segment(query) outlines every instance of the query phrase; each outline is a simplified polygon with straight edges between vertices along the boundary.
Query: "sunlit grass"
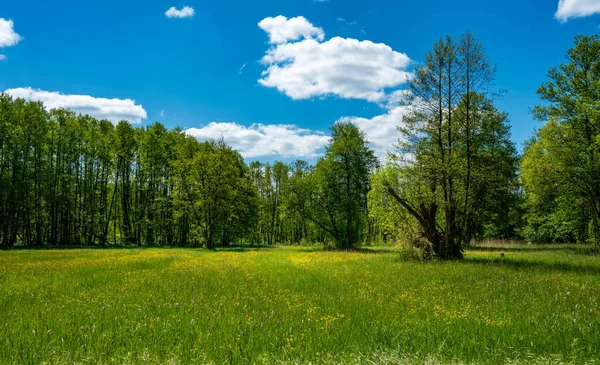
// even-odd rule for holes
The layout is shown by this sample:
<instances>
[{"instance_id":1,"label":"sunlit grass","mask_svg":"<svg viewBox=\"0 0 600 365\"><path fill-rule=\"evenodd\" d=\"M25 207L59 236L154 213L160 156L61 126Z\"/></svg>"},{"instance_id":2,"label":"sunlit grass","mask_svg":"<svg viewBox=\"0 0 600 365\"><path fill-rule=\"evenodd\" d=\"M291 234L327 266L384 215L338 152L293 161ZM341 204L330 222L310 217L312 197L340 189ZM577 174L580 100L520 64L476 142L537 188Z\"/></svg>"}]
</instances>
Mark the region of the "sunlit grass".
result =
<instances>
[{"instance_id":1,"label":"sunlit grass","mask_svg":"<svg viewBox=\"0 0 600 365\"><path fill-rule=\"evenodd\" d=\"M317 249L284 247L211 251L188 249L150 249L11 251L0 252L0 364L68 363L355 363L517 363L535 361L542 363L580 363L597 361L600 357L600 258L582 254L578 249L537 246L530 249L505 249L503 259L497 250L468 250L464 262L426 263L402 261L393 250L365 250L358 252L328 252Z\"/></svg>"}]
</instances>

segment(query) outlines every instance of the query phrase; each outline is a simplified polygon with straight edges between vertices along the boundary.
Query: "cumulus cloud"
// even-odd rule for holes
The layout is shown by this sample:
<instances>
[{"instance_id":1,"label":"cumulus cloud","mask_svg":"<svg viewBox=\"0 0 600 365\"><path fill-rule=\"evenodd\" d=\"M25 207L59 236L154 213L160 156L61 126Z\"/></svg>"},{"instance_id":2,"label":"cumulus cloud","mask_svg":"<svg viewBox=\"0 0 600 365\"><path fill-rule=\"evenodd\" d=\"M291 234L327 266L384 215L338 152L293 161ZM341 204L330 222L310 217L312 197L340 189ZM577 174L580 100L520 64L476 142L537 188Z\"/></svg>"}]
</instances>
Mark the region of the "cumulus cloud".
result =
<instances>
[{"instance_id":1,"label":"cumulus cloud","mask_svg":"<svg viewBox=\"0 0 600 365\"><path fill-rule=\"evenodd\" d=\"M184 131L189 135L201 140L216 140L222 138L231 146L240 152L244 158L279 156L286 158L301 158L310 159L320 156L324 151L324 147L330 140L330 136L324 132L307 129L303 129L293 125L276 125L254 124L248 127L232 122L213 122L201 128L191 128ZM338 121L348 121L354 124L365 133L371 147L380 159L385 159L388 151L393 151L394 147L401 135L397 128L402 122L402 117L406 107L398 106L383 114L370 118L354 117L343 117Z\"/></svg>"},{"instance_id":2,"label":"cumulus cloud","mask_svg":"<svg viewBox=\"0 0 600 365\"><path fill-rule=\"evenodd\" d=\"M559 0L558 8L555 14L555 18L560 21L565 22L571 18L583 17L598 13L600 13L600 1L596 0Z\"/></svg>"},{"instance_id":3,"label":"cumulus cloud","mask_svg":"<svg viewBox=\"0 0 600 365\"><path fill-rule=\"evenodd\" d=\"M136 105L134 100L128 99L116 99L98 98L87 95L68 95L57 92L51 92L28 87L24 88L19 88L7 89L4 92L16 98L21 98L32 101L41 101L48 109L61 108L69 109L82 114L88 114L99 119L106 119L114 123L122 120L126 120L132 123L138 123L147 118L147 113L141 105Z\"/></svg>"},{"instance_id":4,"label":"cumulus cloud","mask_svg":"<svg viewBox=\"0 0 600 365\"><path fill-rule=\"evenodd\" d=\"M361 99L373 102L382 102L386 97L385 89L397 87L405 82L411 74L406 70L411 61L407 55L395 51L387 45L348 38L335 37L326 41L314 31L315 27L306 21L305 27L307 33L287 31L290 27L289 22L295 18L288 20L284 17L263 19L261 28L265 29L263 21L270 19L283 19L276 22L269 20L270 27L266 30L273 44L261 61L267 68L263 73L259 83L267 87L273 87L293 99L306 99L314 97L335 96L343 98Z\"/></svg>"},{"instance_id":5,"label":"cumulus cloud","mask_svg":"<svg viewBox=\"0 0 600 365\"><path fill-rule=\"evenodd\" d=\"M388 151L393 151L401 135L397 128L403 121L403 116L406 107L398 106L388 111L386 114L379 115L372 118L350 117L341 118L341 120L346 120L352 123L365 133L367 139L370 143L370 147L374 150L376 155L381 159L385 159Z\"/></svg>"},{"instance_id":6,"label":"cumulus cloud","mask_svg":"<svg viewBox=\"0 0 600 365\"><path fill-rule=\"evenodd\" d=\"M17 45L22 39L22 36L16 33L14 29L14 23L11 19L0 18L0 48L3 48ZM0 61L7 59L6 55L0 54Z\"/></svg>"},{"instance_id":7,"label":"cumulus cloud","mask_svg":"<svg viewBox=\"0 0 600 365\"><path fill-rule=\"evenodd\" d=\"M379 104L379 106L388 110L394 109L407 102L408 98L411 94L410 90L406 89L399 89L387 94L385 99Z\"/></svg>"},{"instance_id":8,"label":"cumulus cloud","mask_svg":"<svg viewBox=\"0 0 600 365\"><path fill-rule=\"evenodd\" d=\"M286 17L281 15L276 17L269 17L264 19L257 25L268 34L270 43L275 44L280 44L301 39L301 38L310 39L315 38L319 40L323 40L325 35L322 28L315 27L305 18L301 16L289 19Z\"/></svg>"},{"instance_id":9,"label":"cumulus cloud","mask_svg":"<svg viewBox=\"0 0 600 365\"><path fill-rule=\"evenodd\" d=\"M180 10L175 7L172 7L168 9L165 13L166 16L170 18L185 18L194 16L195 12L193 8L188 6L185 6Z\"/></svg>"},{"instance_id":10,"label":"cumulus cloud","mask_svg":"<svg viewBox=\"0 0 600 365\"><path fill-rule=\"evenodd\" d=\"M0 48L2 48L16 45L23 38L14 31L14 23L11 19L0 18Z\"/></svg>"},{"instance_id":11,"label":"cumulus cloud","mask_svg":"<svg viewBox=\"0 0 600 365\"><path fill-rule=\"evenodd\" d=\"M393 150L400 135L396 127L402 123L403 107L398 105L405 91L388 91L404 83L411 74L407 69L412 61L405 54L397 52L387 45L347 38L335 37L325 41L325 35L322 29L315 26L303 17L289 18L282 16L264 19L258 26L268 34L270 46L261 62L267 67L258 83L268 87L273 87L294 99L305 99L315 97L333 96L367 100L387 109L386 113L372 118L346 117L339 119L351 122L364 131L378 157L385 158L388 150ZM200 140L223 139L246 158L277 156L288 158L314 158L323 154L325 145L330 142L330 136L324 132L301 128L293 125L276 125L256 124L246 126L233 122L213 122L201 128L189 128L185 133Z\"/></svg>"},{"instance_id":12,"label":"cumulus cloud","mask_svg":"<svg viewBox=\"0 0 600 365\"><path fill-rule=\"evenodd\" d=\"M232 122L213 122L201 128L191 128L186 130L187 134L200 140L223 139L231 146L237 150L246 158L251 158L271 156L281 156L285 158L313 158L322 153L323 148L331 138L323 132L299 128L293 125L276 125L254 124L248 127Z\"/></svg>"}]
</instances>

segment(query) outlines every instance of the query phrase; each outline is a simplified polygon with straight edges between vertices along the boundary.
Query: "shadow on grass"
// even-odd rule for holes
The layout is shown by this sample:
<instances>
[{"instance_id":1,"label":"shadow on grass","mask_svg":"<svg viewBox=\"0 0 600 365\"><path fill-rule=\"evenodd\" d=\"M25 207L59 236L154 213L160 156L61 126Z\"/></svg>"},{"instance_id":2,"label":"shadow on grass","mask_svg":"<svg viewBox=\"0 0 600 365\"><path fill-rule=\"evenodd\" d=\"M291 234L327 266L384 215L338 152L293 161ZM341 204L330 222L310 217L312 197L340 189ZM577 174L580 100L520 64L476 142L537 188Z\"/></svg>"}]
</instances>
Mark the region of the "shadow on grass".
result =
<instances>
[{"instance_id":1,"label":"shadow on grass","mask_svg":"<svg viewBox=\"0 0 600 365\"><path fill-rule=\"evenodd\" d=\"M107 245L51 245L31 246L19 245L8 247L0 247L0 251L21 250L79 250L83 249L100 250L123 250L140 249L140 250L161 248L159 249L171 249L175 250L179 249L192 250L201 250L209 252L220 252L224 251L233 252L246 252L267 249L272 249L277 246L261 245L232 245L221 247L216 247L215 249L211 250L201 246L189 245L182 246L178 245L115 245L109 244Z\"/></svg>"},{"instance_id":2,"label":"shadow on grass","mask_svg":"<svg viewBox=\"0 0 600 365\"><path fill-rule=\"evenodd\" d=\"M463 263L474 265L484 265L496 267L504 267L512 269L553 272L575 273L579 274L596 275L600 275L600 265L593 265L581 263L579 264L562 261L557 261L553 262L537 260L527 260L513 259L509 257L492 259L488 258L475 257L465 259Z\"/></svg>"},{"instance_id":3,"label":"shadow on grass","mask_svg":"<svg viewBox=\"0 0 600 365\"><path fill-rule=\"evenodd\" d=\"M8 247L0 247L0 251L7 250L78 250L82 249L101 250L119 250L138 249L142 250L149 249L171 249L175 250L180 249L211 252L247 252L267 250L271 250L283 247L290 247L302 252L346 252L372 254L390 253L395 252L393 248L389 247L363 247L347 249L341 249L329 248L322 246L279 245L255 244L236 244L225 246L219 246L212 249L208 249L204 246L186 245L182 246L178 245L116 245L109 244L105 245L51 245L31 246L19 245Z\"/></svg>"},{"instance_id":4,"label":"shadow on grass","mask_svg":"<svg viewBox=\"0 0 600 365\"><path fill-rule=\"evenodd\" d=\"M301 247L304 249L300 249L304 252L338 252L342 253L346 252L351 253L374 254L387 254L398 253L397 249L390 247L385 246L379 247L360 247L344 249L340 249L321 246L295 246L297 247Z\"/></svg>"},{"instance_id":5,"label":"shadow on grass","mask_svg":"<svg viewBox=\"0 0 600 365\"><path fill-rule=\"evenodd\" d=\"M105 245L40 245L34 245L30 246L22 245L18 245L6 247L0 247L0 251L9 251L13 250L17 251L22 250L26 251L29 250L78 250L82 249L103 250L133 249L156 248L162 246L149 246L127 245L116 245L109 244Z\"/></svg>"},{"instance_id":6,"label":"shadow on grass","mask_svg":"<svg viewBox=\"0 0 600 365\"><path fill-rule=\"evenodd\" d=\"M548 245L524 245L522 246L471 246L467 248L467 251L490 252L535 252L568 251L574 253L584 254L588 255L594 252L590 246L576 245L558 245L554 246Z\"/></svg>"},{"instance_id":7,"label":"shadow on grass","mask_svg":"<svg viewBox=\"0 0 600 365\"><path fill-rule=\"evenodd\" d=\"M201 249L211 252L236 252L240 253L251 252L256 251L271 250L277 247L272 245L228 245L230 246L218 247L214 248L216 249L210 250L202 248Z\"/></svg>"}]
</instances>

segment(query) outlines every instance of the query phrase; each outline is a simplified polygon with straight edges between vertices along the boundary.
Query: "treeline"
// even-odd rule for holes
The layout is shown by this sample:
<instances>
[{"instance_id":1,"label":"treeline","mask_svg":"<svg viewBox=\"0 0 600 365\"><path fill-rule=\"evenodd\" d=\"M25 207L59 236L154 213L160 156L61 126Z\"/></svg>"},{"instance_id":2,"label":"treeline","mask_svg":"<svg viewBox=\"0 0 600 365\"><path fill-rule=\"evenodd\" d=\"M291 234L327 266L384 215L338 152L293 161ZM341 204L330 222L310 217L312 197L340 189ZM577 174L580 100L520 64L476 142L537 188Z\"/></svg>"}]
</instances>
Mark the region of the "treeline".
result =
<instances>
[{"instance_id":1,"label":"treeline","mask_svg":"<svg viewBox=\"0 0 600 365\"><path fill-rule=\"evenodd\" d=\"M238 153L221 142L200 143L176 129L170 131L158 123L142 128L133 128L128 122L121 122L115 126L109 122L63 110L45 111L42 104L1 95L0 101L0 241L4 247L17 244L34 245L104 245L109 243L158 245L205 244L210 247L217 241L229 242L244 234L253 219L257 198L243 160Z\"/></svg>"},{"instance_id":2,"label":"treeline","mask_svg":"<svg viewBox=\"0 0 600 365\"><path fill-rule=\"evenodd\" d=\"M588 242L598 245L600 238L600 42L597 36L577 37L565 63L550 71L548 80L538 91L545 104L535 108L535 117L547 122L527 145L522 158L511 141L508 115L495 108L495 67L490 63L481 44L469 33L462 36L442 38L426 55L424 63L416 67L403 101L406 105L399 143L385 161L378 161L363 133L351 122L338 122L330 128L332 137L324 154L313 167L305 161L246 164L240 154L221 141L198 142L178 128L169 131L160 123L135 128L125 121L117 124L64 110L46 110L42 104L0 95L0 243L4 247L54 245L184 245L214 247L237 243L274 244L329 243L345 249L363 243L410 243L432 257L449 258L460 257L464 247L479 238L523 238L533 242Z\"/></svg>"},{"instance_id":3,"label":"treeline","mask_svg":"<svg viewBox=\"0 0 600 365\"><path fill-rule=\"evenodd\" d=\"M247 166L240 154L221 141L198 142L178 128L167 130L161 123L135 128L125 121L116 124L65 110L46 111L41 103L29 102L2 94L0 100L0 239L2 247L54 245L185 245L213 247L239 243L295 243L334 242L341 247L349 247L365 239L364 231L367 221L366 195L369 189L369 177L377 162L362 133L351 123L338 123L332 127L333 138L325 156L313 167L303 160L289 164L252 162Z\"/></svg>"},{"instance_id":4,"label":"treeline","mask_svg":"<svg viewBox=\"0 0 600 365\"><path fill-rule=\"evenodd\" d=\"M341 248L348 248L360 243L398 242L415 239L418 231L408 216L401 214L382 188L382 178L393 168L380 166L363 133L351 123L340 122L331 127L332 139L323 157L313 166L305 161L264 163L252 162L246 165L241 155L221 141L200 142L177 128L168 131L161 123L136 128L124 121L117 124L64 110L46 111L42 103L24 101L2 93L0 101L0 241L3 247L54 245L68 246L119 245L182 245L213 247L239 243L280 244L329 243Z\"/></svg>"}]
</instances>

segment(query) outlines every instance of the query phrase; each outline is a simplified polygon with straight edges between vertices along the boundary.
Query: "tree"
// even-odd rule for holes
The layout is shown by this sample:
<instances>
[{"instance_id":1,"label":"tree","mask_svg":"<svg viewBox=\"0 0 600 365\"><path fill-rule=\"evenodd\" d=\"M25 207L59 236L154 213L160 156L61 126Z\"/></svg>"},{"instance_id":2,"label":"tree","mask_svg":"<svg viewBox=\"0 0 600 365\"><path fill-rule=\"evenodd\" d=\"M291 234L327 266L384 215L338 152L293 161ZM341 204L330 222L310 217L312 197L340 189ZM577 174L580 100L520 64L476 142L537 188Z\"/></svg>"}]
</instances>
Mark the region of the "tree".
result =
<instances>
[{"instance_id":1,"label":"tree","mask_svg":"<svg viewBox=\"0 0 600 365\"><path fill-rule=\"evenodd\" d=\"M119 191L120 203L121 230L125 243L130 244L136 241L133 231L132 220L132 204L133 200L132 185L132 180L134 159L137 149L135 138L134 136L135 132L129 123L125 121L120 121L116 127L116 154L117 158L114 188L115 193Z\"/></svg>"},{"instance_id":2,"label":"tree","mask_svg":"<svg viewBox=\"0 0 600 365\"><path fill-rule=\"evenodd\" d=\"M586 241L588 224L592 220L591 212L588 205L581 203L585 202L570 182L567 172L571 169L571 165L578 163L572 159L577 158L577 154L573 152L572 147L578 148L568 136L568 127L562 125L551 119L536 134L527 144L521 163L521 174L525 192L526 224L523 234L528 241L538 243Z\"/></svg>"},{"instance_id":3,"label":"tree","mask_svg":"<svg viewBox=\"0 0 600 365\"><path fill-rule=\"evenodd\" d=\"M174 217L176 224L175 242L181 246L188 244L198 245L199 241L193 234L193 230L197 226L195 221L199 219L199 215L196 203L199 198L199 193L195 188L194 174L191 173L194 163L194 157L199 150L201 146L196 139L181 133L176 136L177 141L174 148L174 158L172 162L173 172L173 195Z\"/></svg>"},{"instance_id":4,"label":"tree","mask_svg":"<svg viewBox=\"0 0 600 365\"><path fill-rule=\"evenodd\" d=\"M337 247L346 249L351 248L360 241L367 214L367 194L370 189L369 175L377 166L377 160L370 148L364 134L356 126L349 122L338 122L331 128L332 137L324 156L318 161L315 169L310 176L304 179L305 186L300 190L306 195L298 200L304 205L300 210L305 216L330 235L335 242Z\"/></svg>"},{"instance_id":5,"label":"tree","mask_svg":"<svg viewBox=\"0 0 600 365\"><path fill-rule=\"evenodd\" d=\"M528 194L536 194L534 181L537 174L536 157L543 157L546 162L551 161L555 170L555 175L561 185L559 198L565 200L561 206L570 206L573 210L573 203L579 201L582 214L589 214L589 239L596 248L600 247L600 75L600 38L595 36L577 36L574 41L575 45L567 51L567 62L551 69L548 74L549 80L542 84L537 93L546 104L534 107L534 116L541 121L552 121L549 125L541 130L538 140L533 140L529 149L529 158L523 164L524 174L528 180ZM538 150L542 146L550 146L543 156Z\"/></svg>"},{"instance_id":6,"label":"tree","mask_svg":"<svg viewBox=\"0 0 600 365\"><path fill-rule=\"evenodd\" d=\"M511 141L506 114L499 112L493 105L493 95L488 90L495 74L482 47L471 34L467 33L458 40L449 36L438 41L427 55L424 64L417 67L414 78L410 80L407 95L407 109L400 130L403 136L399 143L401 154L395 157L395 166L401 172L387 183L388 192L418 223L427 249L440 258L462 258L462 247L471 241L488 219L484 218L490 210L506 208L499 204L492 204L503 198L493 196L497 189L516 190L516 151Z\"/></svg>"},{"instance_id":7,"label":"tree","mask_svg":"<svg viewBox=\"0 0 600 365\"><path fill-rule=\"evenodd\" d=\"M257 204L256 192L242 157L222 142L200 142L188 136L179 128L168 130L159 122L137 129L124 120L117 124L62 109L46 111L41 103L29 102L0 93L0 185L0 244L5 247L20 245L94 245L98 244L179 245L205 243L210 247L246 240L255 227ZM287 165L275 165L273 182L277 196L274 201L275 212L271 230L282 240L280 209L288 176Z\"/></svg>"},{"instance_id":8,"label":"tree","mask_svg":"<svg viewBox=\"0 0 600 365\"><path fill-rule=\"evenodd\" d=\"M257 201L255 190L246 167L240 154L229 147L222 140L217 142L212 141L204 142L194 157L192 171L195 185L194 189L199 191L199 200L195 203L198 207L199 214L198 218L201 223L204 241L209 249L215 248L218 239L222 245L227 245L247 233L248 229L253 228Z\"/></svg>"},{"instance_id":9,"label":"tree","mask_svg":"<svg viewBox=\"0 0 600 365\"><path fill-rule=\"evenodd\" d=\"M370 222L372 226L371 239L384 243L411 243L418 240L418 226L406 210L397 204L392 196L388 193L387 186L388 182L393 181L399 181L399 169L390 164L376 170L371 176L371 189L368 194L368 210Z\"/></svg>"}]
</instances>

